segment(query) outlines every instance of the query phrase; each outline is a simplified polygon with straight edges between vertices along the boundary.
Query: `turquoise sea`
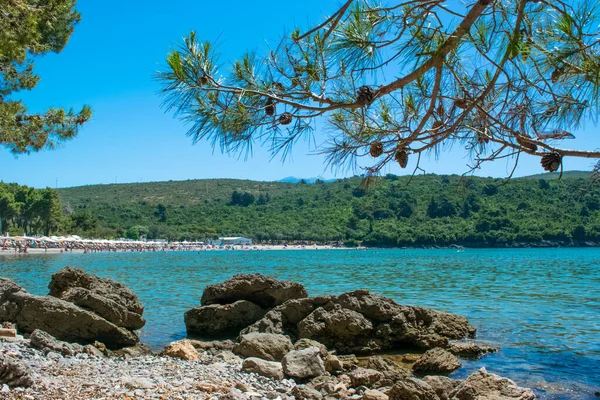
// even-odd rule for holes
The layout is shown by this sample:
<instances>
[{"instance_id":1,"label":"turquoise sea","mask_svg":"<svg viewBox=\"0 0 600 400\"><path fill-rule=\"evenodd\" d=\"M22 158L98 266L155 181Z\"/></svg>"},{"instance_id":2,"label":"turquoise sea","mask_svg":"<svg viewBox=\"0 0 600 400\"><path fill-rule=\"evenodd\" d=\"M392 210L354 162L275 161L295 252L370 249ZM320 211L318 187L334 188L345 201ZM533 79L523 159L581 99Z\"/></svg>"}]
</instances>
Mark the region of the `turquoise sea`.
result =
<instances>
[{"instance_id":1,"label":"turquoise sea","mask_svg":"<svg viewBox=\"0 0 600 400\"><path fill-rule=\"evenodd\" d=\"M522 386L531 386L542 399L592 399L600 389L600 249L466 249L463 253L452 250L399 250L371 250L211 252L136 253L0 256L0 276L12 278L33 294L46 294L51 275L64 266L80 267L93 274L122 281L136 292L146 308L147 324L140 333L142 341L156 348L185 336L183 312L199 305L203 289L208 284L220 282L237 273L256 272L301 282L311 295L338 294L363 287L404 304L425 306L465 315L478 330L478 337L500 347L501 352L467 363L451 377L461 378L484 366L490 371L513 379Z\"/></svg>"}]
</instances>

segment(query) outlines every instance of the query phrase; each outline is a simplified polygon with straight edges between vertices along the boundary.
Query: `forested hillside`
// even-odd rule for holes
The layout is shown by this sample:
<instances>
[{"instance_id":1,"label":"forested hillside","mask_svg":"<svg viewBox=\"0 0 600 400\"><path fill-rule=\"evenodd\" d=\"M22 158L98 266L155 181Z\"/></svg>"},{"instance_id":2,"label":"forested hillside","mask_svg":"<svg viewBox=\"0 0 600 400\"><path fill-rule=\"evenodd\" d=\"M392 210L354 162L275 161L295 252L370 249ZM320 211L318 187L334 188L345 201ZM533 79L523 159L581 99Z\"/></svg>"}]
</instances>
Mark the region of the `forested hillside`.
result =
<instances>
[{"instance_id":1,"label":"forested hillside","mask_svg":"<svg viewBox=\"0 0 600 400\"><path fill-rule=\"evenodd\" d=\"M340 241L375 246L429 246L457 244L469 246L495 246L540 245L547 241L566 245L600 241L600 188L591 185L586 173L567 173L561 181L543 176L513 179L506 184L500 179L434 175L416 176L409 184L409 177L385 176L366 189L358 177L327 183L318 180L315 184L243 181L228 179L89 186L58 190L63 206L74 222L69 225L74 232L85 236L134 237L144 233L150 238L167 238L173 240L192 240L224 235L247 236L260 241Z\"/></svg>"}]
</instances>

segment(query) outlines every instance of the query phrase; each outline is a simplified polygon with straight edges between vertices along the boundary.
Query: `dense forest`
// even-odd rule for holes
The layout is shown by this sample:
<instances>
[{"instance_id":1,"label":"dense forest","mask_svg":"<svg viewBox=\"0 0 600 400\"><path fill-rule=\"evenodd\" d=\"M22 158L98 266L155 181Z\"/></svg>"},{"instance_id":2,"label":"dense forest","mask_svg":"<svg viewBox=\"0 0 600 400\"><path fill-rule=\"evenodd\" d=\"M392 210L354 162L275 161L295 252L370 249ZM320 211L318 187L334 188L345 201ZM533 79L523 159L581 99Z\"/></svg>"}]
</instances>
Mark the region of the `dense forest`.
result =
<instances>
[{"instance_id":1,"label":"dense forest","mask_svg":"<svg viewBox=\"0 0 600 400\"><path fill-rule=\"evenodd\" d=\"M9 232L13 234L20 234L24 233L49 235L62 229L70 229L62 225L65 221L61 210L61 205L57 191L50 189L42 189L40 190L14 184L7 184L0 182L0 234L3 232Z\"/></svg>"},{"instance_id":2,"label":"dense forest","mask_svg":"<svg viewBox=\"0 0 600 400\"><path fill-rule=\"evenodd\" d=\"M88 237L166 238L172 240L193 240L224 236L247 236L259 241L280 241L343 242L348 245L385 246L445 246L454 244L467 246L582 245L600 242L600 187L590 184L589 173L569 172L559 180L555 174L513 179L507 183L501 179L470 177L426 175L411 177L387 175L365 188L360 177L343 179L332 182L298 183L264 182L222 179L86 186L58 190L64 214L60 225L66 231Z\"/></svg>"}]
</instances>

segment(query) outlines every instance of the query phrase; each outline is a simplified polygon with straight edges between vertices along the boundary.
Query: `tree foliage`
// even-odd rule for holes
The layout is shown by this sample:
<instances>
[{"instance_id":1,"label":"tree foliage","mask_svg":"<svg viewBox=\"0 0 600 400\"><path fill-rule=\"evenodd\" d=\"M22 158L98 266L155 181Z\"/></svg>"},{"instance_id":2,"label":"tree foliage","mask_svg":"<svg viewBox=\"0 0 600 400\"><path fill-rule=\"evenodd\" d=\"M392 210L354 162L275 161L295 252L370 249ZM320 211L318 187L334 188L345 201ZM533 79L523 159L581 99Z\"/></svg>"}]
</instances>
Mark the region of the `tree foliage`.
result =
<instances>
[{"instance_id":1,"label":"tree foliage","mask_svg":"<svg viewBox=\"0 0 600 400\"><path fill-rule=\"evenodd\" d=\"M225 151L244 151L255 141L267 143L273 152L285 155L298 139L312 133L314 119L322 117L328 125L329 138L319 145L332 167L366 165L366 175L378 174L387 163L396 162L403 168L411 161L416 171L422 153L438 153L457 143L471 155L471 168L476 169L484 162L501 158L513 158L516 164L521 153L540 156L544 169L551 171L562 170L563 156L600 158L600 152L564 148L563 141L585 122L595 118L599 104L600 84L599 5L597 0L478 0L462 5L458 2L389 0L381 2L348 0L322 24L305 32L298 29L264 54L249 53L232 62L232 67L227 69L214 45L200 40L193 31L181 47L167 55L168 68L158 75L164 85L165 105L192 126L188 133L196 141L207 139Z\"/></svg>"},{"instance_id":2,"label":"tree foliage","mask_svg":"<svg viewBox=\"0 0 600 400\"><path fill-rule=\"evenodd\" d=\"M63 218L60 201L57 192L49 188L45 189L36 189L14 184L5 184L0 182L0 221L3 232L11 232L15 234L41 234L48 235L59 230Z\"/></svg>"},{"instance_id":3,"label":"tree foliage","mask_svg":"<svg viewBox=\"0 0 600 400\"><path fill-rule=\"evenodd\" d=\"M5 0L0 2L0 144L16 154L36 151L44 148L53 149L58 143L76 137L81 125L91 117L91 109L85 105L80 112L52 107L43 113L29 113L23 101L14 99L14 95L21 91L35 88L40 78L34 72L34 58L49 52L59 53L67 42L81 16L74 9L76 0Z\"/></svg>"}]
</instances>

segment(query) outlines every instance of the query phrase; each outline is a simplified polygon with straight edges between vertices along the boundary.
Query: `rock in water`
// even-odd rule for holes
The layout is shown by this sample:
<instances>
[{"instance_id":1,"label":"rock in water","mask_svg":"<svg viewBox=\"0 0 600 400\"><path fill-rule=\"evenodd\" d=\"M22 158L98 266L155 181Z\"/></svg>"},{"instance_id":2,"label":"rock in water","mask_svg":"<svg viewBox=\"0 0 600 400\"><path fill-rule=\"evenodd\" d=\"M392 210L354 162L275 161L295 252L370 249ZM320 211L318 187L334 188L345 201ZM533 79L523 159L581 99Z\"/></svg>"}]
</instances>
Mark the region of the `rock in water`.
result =
<instances>
[{"instance_id":1,"label":"rock in water","mask_svg":"<svg viewBox=\"0 0 600 400\"><path fill-rule=\"evenodd\" d=\"M429 350L421 356L414 365L413 368L414 372L420 374L446 374L460 368L461 364L457 357L445 349L439 348L435 348L430 350Z\"/></svg>"},{"instance_id":2,"label":"rock in water","mask_svg":"<svg viewBox=\"0 0 600 400\"><path fill-rule=\"evenodd\" d=\"M120 348L134 345L140 341L135 334L112 323L92 312L81 308L69 302L50 296L35 296L28 293L9 279L0 278L0 319L17 323L20 331L30 333L37 329L43 330L55 338L69 342L92 343L97 340L104 343L111 348Z\"/></svg>"},{"instance_id":3,"label":"rock in water","mask_svg":"<svg viewBox=\"0 0 600 400\"><path fill-rule=\"evenodd\" d=\"M242 334L253 332L265 332L287 334L294 338L306 338L316 340L330 349L335 349L342 353L369 353L399 348L403 346L414 346L427 349L438 347L447 347L450 339L460 339L474 335L475 329L470 325L465 317L420 307L399 305L391 299L372 294L365 290L359 290L336 296L308 298L291 300L269 311L263 318L244 330Z\"/></svg>"},{"instance_id":4,"label":"rock in water","mask_svg":"<svg viewBox=\"0 0 600 400\"><path fill-rule=\"evenodd\" d=\"M162 350L161 355L169 357L178 358L185 360L192 361L198 360L200 355L190 341L184 339L179 341L173 342L168 345Z\"/></svg>"},{"instance_id":5,"label":"rock in water","mask_svg":"<svg viewBox=\"0 0 600 400\"><path fill-rule=\"evenodd\" d=\"M134 292L121 283L108 279L101 278L86 273L82 270L66 267L54 274L49 285L50 295L59 298L69 301L93 311L116 325L130 329L140 329L146 323L142 316L144 308Z\"/></svg>"},{"instance_id":6,"label":"rock in water","mask_svg":"<svg viewBox=\"0 0 600 400\"><path fill-rule=\"evenodd\" d=\"M281 304L291 299L307 298L307 292L301 284L290 281L281 281L266 277L260 274L239 274L222 283L207 286L204 290L201 300L201 305L220 304L228 304L233 303L239 300L246 300L259 305L264 308L270 308Z\"/></svg>"},{"instance_id":7,"label":"rock in water","mask_svg":"<svg viewBox=\"0 0 600 400\"><path fill-rule=\"evenodd\" d=\"M11 387L28 387L32 386L34 382L32 376L31 368L23 361L16 360L6 355L0 353L0 385L5 384Z\"/></svg>"},{"instance_id":8,"label":"rock in water","mask_svg":"<svg viewBox=\"0 0 600 400\"><path fill-rule=\"evenodd\" d=\"M304 379L319 376L325 373L326 371L324 363L320 356L320 349L317 347L310 347L300 350L293 350L286 354L282 361L283 370L285 375L293 378Z\"/></svg>"},{"instance_id":9,"label":"rock in water","mask_svg":"<svg viewBox=\"0 0 600 400\"><path fill-rule=\"evenodd\" d=\"M219 337L231 335L236 336L245 328L262 318L265 314L266 310L255 304L246 300L239 300L234 303L225 305L215 304L208 305L195 308L188 311L184 314L184 320L188 335L192 334L204 337Z\"/></svg>"},{"instance_id":10,"label":"rock in water","mask_svg":"<svg viewBox=\"0 0 600 400\"><path fill-rule=\"evenodd\" d=\"M271 361L281 361L288 352L294 348L289 337L277 334L261 333L251 333L240 337L240 343L234 348L234 353L247 357L256 357Z\"/></svg>"},{"instance_id":11,"label":"rock in water","mask_svg":"<svg viewBox=\"0 0 600 400\"><path fill-rule=\"evenodd\" d=\"M283 379L284 375L283 370L281 363L272 361L268 361L255 357L251 357L244 360L242 364L242 371L253 373L270 378L279 380Z\"/></svg>"},{"instance_id":12,"label":"rock in water","mask_svg":"<svg viewBox=\"0 0 600 400\"><path fill-rule=\"evenodd\" d=\"M456 387L450 394L450 398L458 400L476 400L483 399L506 400L531 400L537 398L531 389L518 387L515 382L497 375L489 373L483 368L474 373Z\"/></svg>"}]
</instances>

